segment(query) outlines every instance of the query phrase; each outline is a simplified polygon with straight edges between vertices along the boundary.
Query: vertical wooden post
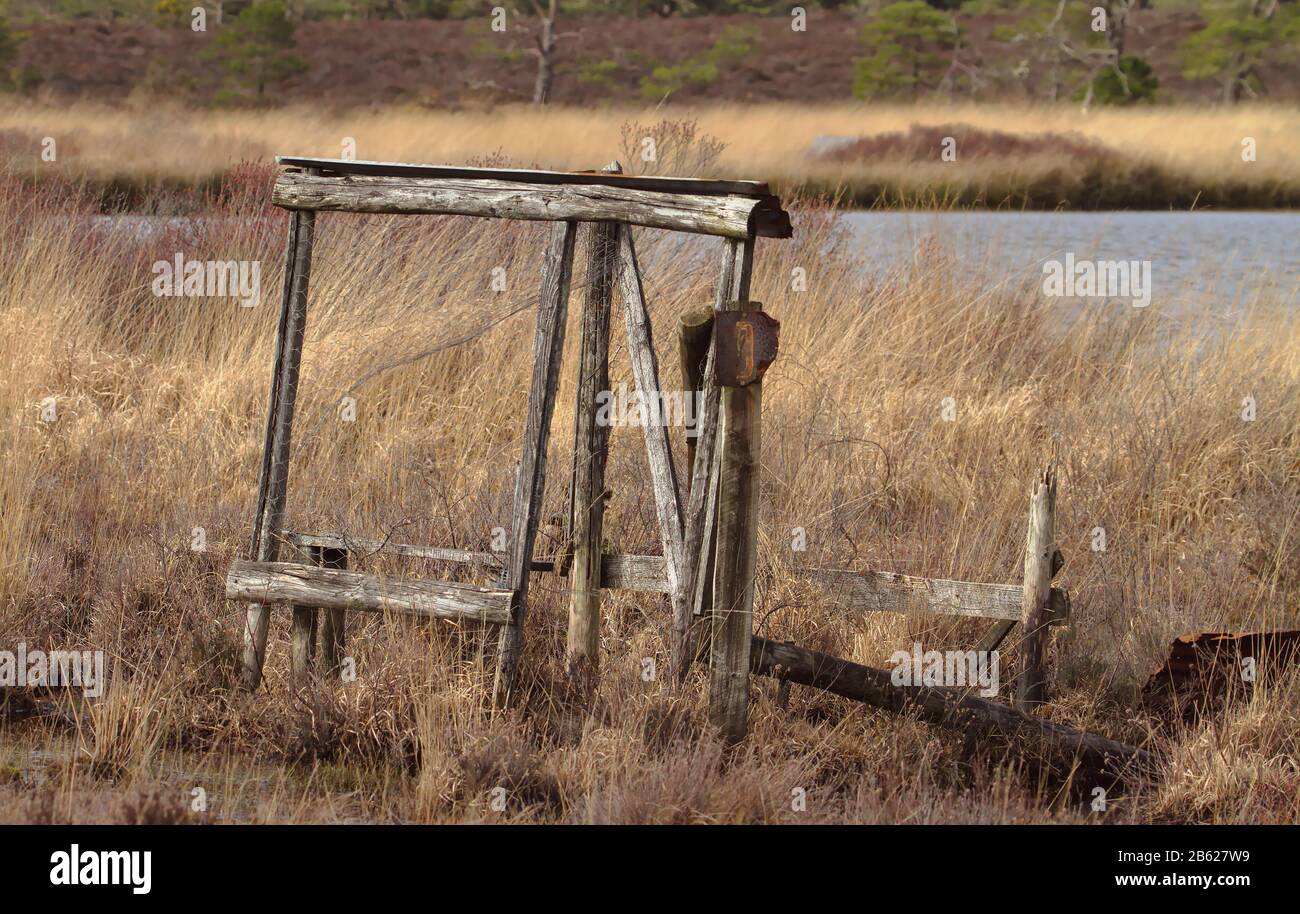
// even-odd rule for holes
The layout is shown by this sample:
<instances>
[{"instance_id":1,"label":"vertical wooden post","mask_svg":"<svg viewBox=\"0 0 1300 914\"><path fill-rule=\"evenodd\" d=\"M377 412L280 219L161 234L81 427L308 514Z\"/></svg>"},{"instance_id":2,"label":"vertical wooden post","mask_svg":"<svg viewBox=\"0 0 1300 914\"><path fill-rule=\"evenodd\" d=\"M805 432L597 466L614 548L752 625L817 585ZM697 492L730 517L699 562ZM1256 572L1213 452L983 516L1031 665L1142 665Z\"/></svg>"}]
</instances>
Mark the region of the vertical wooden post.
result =
<instances>
[{"instance_id":1,"label":"vertical wooden post","mask_svg":"<svg viewBox=\"0 0 1300 914\"><path fill-rule=\"evenodd\" d=\"M710 306L690 309L679 316L677 330L679 358L683 390L683 396L690 396L697 411L701 400L705 370L712 336L713 310ZM694 415L686 428L687 468L687 491L689 492L693 476L699 415Z\"/></svg>"},{"instance_id":2,"label":"vertical wooden post","mask_svg":"<svg viewBox=\"0 0 1300 914\"><path fill-rule=\"evenodd\" d=\"M612 297L618 253L616 223L601 222L590 226L586 297L582 311L580 357L575 414L575 440L572 494L571 541L573 545L569 614L566 649L566 665L569 676L595 674L599 668L599 640L602 538L605 501L604 482L609 427L597 421L599 395L609 390L608 353Z\"/></svg>"},{"instance_id":3,"label":"vertical wooden post","mask_svg":"<svg viewBox=\"0 0 1300 914\"><path fill-rule=\"evenodd\" d=\"M672 602L674 619L686 613L686 595L683 588L684 536L680 493L672 460L668 430L660 412L663 402L656 355L653 346L649 317L630 227L621 223L618 229L620 257L619 277L622 303L629 344L629 356L640 397L655 415L649 415L643 429L667 576Z\"/></svg>"},{"instance_id":4,"label":"vertical wooden post","mask_svg":"<svg viewBox=\"0 0 1300 914\"><path fill-rule=\"evenodd\" d=\"M523 645L529 575L543 488L546 453L560 370L577 225L573 222L559 222L553 226L542 273L534 348L534 362L523 439L523 450L516 483L510 544L503 585L514 592L511 621L501 629L494 697L499 704L509 703L517 685L519 661Z\"/></svg>"},{"instance_id":5,"label":"vertical wooden post","mask_svg":"<svg viewBox=\"0 0 1300 914\"><path fill-rule=\"evenodd\" d=\"M1054 469L1049 465L1031 492L1028 529L1025 550L1022 613L1023 638L1021 645L1016 707L1022 711L1028 711L1047 700L1047 679L1045 667L1045 657L1048 640L1053 567L1056 482Z\"/></svg>"},{"instance_id":6,"label":"vertical wooden post","mask_svg":"<svg viewBox=\"0 0 1300 914\"><path fill-rule=\"evenodd\" d=\"M296 684L307 676L311 668L316 644L318 615L315 607L294 605L292 609L292 622L291 637L292 657L291 670ZM305 548L309 564L322 565L321 555L322 547L309 546Z\"/></svg>"},{"instance_id":7,"label":"vertical wooden post","mask_svg":"<svg viewBox=\"0 0 1300 914\"><path fill-rule=\"evenodd\" d=\"M673 673L679 683L684 680L692 659L707 654L711 640L711 616L716 547L719 416L720 397L713 370L715 351L711 336L704 370L696 420L697 429L684 536L687 606L680 616L674 616L674 638ZM746 257L746 243L728 239L724 243L719 280L715 295L715 309L722 310L729 302L748 299L753 245L748 248L751 257Z\"/></svg>"},{"instance_id":8,"label":"vertical wooden post","mask_svg":"<svg viewBox=\"0 0 1300 914\"><path fill-rule=\"evenodd\" d=\"M324 672L331 677L339 677L346 648L345 625L345 609L323 609L322 614L322 623L320 627L320 642ZM315 563L327 568L344 569L348 568L348 551L343 548L321 547Z\"/></svg>"},{"instance_id":9,"label":"vertical wooden post","mask_svg":"<svg viewBox=\"0 0 1300 914\"><path fill-rule=\"evenodd\" d=\"M278 558L279 538L287 490L290 443L306 320L308 281L311 267L315 212L308 210L291 213L286 258L286 275L275 348L275 359L269 401L258 502L249 557L257 561L274 561ZM253 603L247 610L243 657L243 682L246 689L253 690L260 683L269 626L269 607Z\"/></svg>"},{"instance_id":10,"label":"vertical wooden post","mask_svg":"<svg viewBox=\"0 0 1300 914\"><path fill-rule=\"evenodd\" d=\"M745 738L747 723L753 593L757 562L757 541L759 490L761 380L743 387L721 389L718 495L717 499L717 551L714 576L710 704L710 718L729 744ZM740 268L744 297L727 304L728 309L748 310L748 278L752 265L754 239L744 241Z\"/></svg>"}]
</instances>

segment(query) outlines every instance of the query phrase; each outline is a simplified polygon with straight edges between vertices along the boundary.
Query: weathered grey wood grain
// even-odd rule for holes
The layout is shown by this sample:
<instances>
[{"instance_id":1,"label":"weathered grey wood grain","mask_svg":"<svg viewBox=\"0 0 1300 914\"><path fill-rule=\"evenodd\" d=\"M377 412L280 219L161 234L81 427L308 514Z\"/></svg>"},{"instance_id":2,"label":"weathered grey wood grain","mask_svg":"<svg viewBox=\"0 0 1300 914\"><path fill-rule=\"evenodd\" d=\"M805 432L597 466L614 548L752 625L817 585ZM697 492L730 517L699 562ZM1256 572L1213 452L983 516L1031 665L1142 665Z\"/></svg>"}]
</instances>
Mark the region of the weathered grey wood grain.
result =
<instances>
[{"instance_id":1,"label":"weathered grey wood grain","mask_svg":"<svg viewBox=\"0 0 1300 914\"><path fill-rule=\"evenodd\" d=\"M790 237L790 223L775 197L678 194L599 185L541 185L512 181L352 175L312 175L288 170L277 177L272 198L274 205L293 210L318 210L404 214L440 214L550 221L568 220L612 221L663 229L736 238L757 234L772 237Z\"/></svg>"},{"instance_id":2,"label":"weathered grey wood grain","mask_svg":"<svg viewBox=\"0 0 1300 914\"><path fill-rule=\"evenodd\" d=\"M623 175L621 165L616 169L607 166L599 171L562 172L543 170L473 167L281 156L275 156L278 164L316 170L321 173L379 175L398 177L453 178L476 180L503 180L534 184L584 185L588 184L677 193L712 195L735 194L759 197L771 196L767 183L753 181L634 175Z\"/></svg>"},{"instance_id":3,"label":"weathered grey wood grain","mask_svg":"<svg viewBox=\"0 0 1300 914\"><path fill-rule=\"evenodd\" d=\"M821 585L825 597L831 602L856 612L927 613L1016 621L1020 619L1023 588L1019 585L980 583L921 577L878 571L861 572L835 569L792 569L791 575L812 580ZM1069 598L1066 591L1054 588L1050 594L1049 621L1054 624L1064 623L1069 617Z\"/></svg>"},{"instance_id":4,"label":"weathered grey wood grain","mask_svg":"<svg viewBox=\"0 0 1300 914\"><path fill-rule=\"evenodd\" d=\"M554 226L543 265L534 348L534 363L514 502L510 550L505 569L505 584L515 595L510 621L502 630L499 642L497 674L494 684L494 697L501 705L509 702L517 685L519 660L523 646L529 574L541 503L547 447L560 372L577 227L576 223L564 222Z\"/></svg>"},{"instance_id":5,"label":"weathered grey wood grain","mask_svg":"<svg viewBox=\"0 0 1300 914\"><path fill-rule=\"evenodd\" d=\"M320 638L321 654L326 676L338 678L342 665L346 652L346 615L344 609L321 608ZM317 550L318 562L322 567L346 570L348 565L348 553L345 549L321 547Z\"/></svg>"},{"instance_id":6,"label":"weathered grey wood grain","mask_svg":"<svg viewBox=\"0 0 1300 914\"><path fill-rule=\"evenodd\" d=\"M686 596L683 590L683 529L681 496L672 459L667 423L662 416L648 416L643 428L652 486L673 607L673 617L685 612ZM654 349L649 317L631 231L627 225L619 225L618 230L620 264L619 277L623 312L627 331L629 357L638 391L648 411L659 412L663 404L656 353Z\"/></svg>"},{"instance_id":7,"label":"weathered grey wood grain","mask_svg":"<svg viewBox=\"0 0 1300 914\"><path fill-rule=\"evenodd\" d=\"M1047 700L1047 682L1045 658L1049 635L1053 569L1056 486L1055 471L1049 466L1031 492L1028 530L1026 540L1021 620L1023 628L1023 636L1020 642L1016 707L1022 711L1028 711Z\"/></svg>"},{"instance_id":8,"label":"weathered grey wood grain","mask_svg":"<svg viewBox=\"0 0 1300 914\"><path fill-rule=\"evenodd\" d=\"M919 577L889 572L830 569L787 568L786 574L818 583L828 603L856 612L926 613L1012 621L1020 620L1022 585L981 583ZM503 554L404 544L332 533L307 534L284 531L283 540L301 547L316 545L349 550L358 554L381 553L477 565L491 569L503 566ZM607 553L602 555L602 588L661 593L671 593L663 556ZM1066 624L1070 616L1070 602L1067 590L1052 587L1049 624ZM556 573L555 564L549 561L533 560L532 572Z\"/></svg>"},{"instance_id":9,"label":"weathered grey wood grain","mask_svg":"<svg viewBox=\"0 0 1300 914\"><path fill-rule=\"evenodd\" d=\"M713 308L706 306L692 309L678 316L677 331L679 362L684 392L692 395L697 405L704 385L704 372L708 362L709 348L712 337ZM699 428L697 415L685 427L686 450L687 488L689 493L693 472L696 450L696 437Z\"/></svg>"},{"instance_id":10,"label":"weathered grey wood grain","mask_svg":"<svg viewBox=\"0 0 1300 914\"><path fill-rule=\"evenodd\" d=\"M281 603L330 609L397 613L416 617L464 620L503 624L510 620L511 591L467 584L391 579L350 571L285 562L252 562L240 560L232 563L226 581L226 595L229 599L262 603Z\"/></svg>"},{"instance_id":11,"label":"weathered grey wood grain","mask_svg":"<svg viewBox=\"0 0 1300 914\"><path fill-rule=\"evenodd\" d=\"M716 556L716 532L720 395L714 376L715 349L711 335L703 373L700 397L697 403L697 433L685 523L684 550L686 564L684 589L688 597L688 605L681 614L674 616L672 674L680 682L684 680L691 658L709 653L712 634L713 585ZM749 297L749 271L743 268L745 243L728 239L724 241L719 280L715 292L715 310L721 310L729 302Z\"/></svg>"},{"instance_id":12,"label":"weathered grey wood grain","mask_svg":"<svg viewBox=\"0 0 1300 914\"><path fill-rule=\"evenodd\" d=\"M602 587L602 537L605 502L605 472L609 427L598 420L600 394L610 391L608 355L612 301L618 266L618 232L616 223L596 223L590 227L586 294L581 319L581 337L575 415L575 438L571 500L572 555L568 627L566 638L566 665L570 675L594 675L599 668L600 591Z\"/></svg>"},{"instance_id":13,"label":"weathered grey wood grain","mask_svg":"<svg viewBox=\"0 0 1300 914\"><path fill-rule=\"evenodd\" d=\"M498 568L504 565L506 553L478 552L468 550L406 544L336 533L307 534L285 530L282 535L283 540L299 548L321 547L345 550L360 555L381 553L452 562L469 563Z\"/></svg>"},{"instance_id":14,"label":"weathered grey wood grain","mask_svg":"<svg viewBox=\"0 0 1300 914\"><path fill-rule=\"evenodd\" d=\"M741 388L723 387L720 396L720 439L718 443L717 548L714 575L711 657L710 718L728 743L743 740L747 730L753 597L757 562L762 386L761 379ZM748 276L752 268L754 239L745 240L738 270L745 296L727 304L725 310L745 310L751 308L748 296Z\"/></svg>"},{"instance_id":15,"label":"weathered grey wood grain","mask_svg":"<svg viewBox=\"0 0 1300 914\"><path fill-rule=\"evenodd\" d=\"M276 534L282 523L287 491L290 444L307 314L307 295L314 238L315 213L293 213L286 255L286 276L276 343L261 480L250 557L262 561L272 561L278 556L279 542ZM242 663L243 687L252 691L260 683L269 628L269 609L254 604L247 610Z\"/></svg>"},{"instance_id":16,"label":"weathered grey wood grain","mask_svg":"<svg viewBox=\"0 0 1300 914\"><path fill-rule=\"evenodd\" d=\"M504 561L503 554L404 544L332 533L314 534L286 532L283 539L300 547L320 546L349 550L357 554L395 554L409 557L478 565L490 569L502 568ZM665 561L662 556L606 553L601 556L601 588L670 594ZM558 573L554 562L534 559L529 570L536 573Z\"/></svg>"}]
</instances>

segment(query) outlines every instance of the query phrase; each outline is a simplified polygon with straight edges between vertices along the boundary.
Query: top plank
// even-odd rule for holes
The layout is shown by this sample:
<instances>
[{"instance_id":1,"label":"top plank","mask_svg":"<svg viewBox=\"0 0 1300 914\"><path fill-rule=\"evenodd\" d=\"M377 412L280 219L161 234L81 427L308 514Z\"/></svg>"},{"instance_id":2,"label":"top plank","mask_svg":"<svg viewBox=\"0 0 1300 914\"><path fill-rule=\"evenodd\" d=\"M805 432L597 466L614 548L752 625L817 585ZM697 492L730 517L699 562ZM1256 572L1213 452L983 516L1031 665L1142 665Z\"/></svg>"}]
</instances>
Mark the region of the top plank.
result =
<instances>
[{"instance_id":1,"label":"top plank","mask_svg":"<svg viewBox=\"0 0 1300 914\"><path fill-rule=\"evenodd\" d=\"M298 167L281 158L281 164L288 165L276 178L271 201L284 209L410 215L450 215L547 221L612 221L633 225L742 239L754 237L791 238L791 219L775 195L699 192L699 186L717 187L720 182L699 182L692 193L632 186L637 182L678 182L692 179L622 179L630 183L614 183L618 175L573 173L563 176L571 183L545 183L530 179L542 174L560 177L560 173L518 172L531 180L510 180L490 170L446 168L447 172L470 172L443 176L339 173L320 167Z\"/></svg>"},{"instance_id":2,"label":"top plank","mask_svg":"<svg viewBox=\"0 0 1300 914\"><path fill-rule=\"evenodd\" d=\"M287 156L276 156L276 162L281 165L318 170L323 174L426 178L450 178L468 180L493 180L548 185L594 185L678 194L731 195L766 197L772 195L765 182L626 175L597 171L562 172L541 170L465 167Z\"/></svg>"}]
</instances>

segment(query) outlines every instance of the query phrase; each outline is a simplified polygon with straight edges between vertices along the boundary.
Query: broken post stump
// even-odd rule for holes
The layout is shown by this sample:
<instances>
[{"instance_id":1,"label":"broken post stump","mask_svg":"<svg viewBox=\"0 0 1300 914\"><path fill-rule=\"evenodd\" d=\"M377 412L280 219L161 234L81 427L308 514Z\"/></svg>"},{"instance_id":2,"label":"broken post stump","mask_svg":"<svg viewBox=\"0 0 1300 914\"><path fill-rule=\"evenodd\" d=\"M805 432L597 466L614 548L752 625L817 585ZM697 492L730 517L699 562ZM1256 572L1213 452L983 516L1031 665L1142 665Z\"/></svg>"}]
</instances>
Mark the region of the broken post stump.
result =
<instances>
[{"instance_id":1,"label":"broken post stump","mask_svg":"<svg viewBox=\"0 0 1300 914\"><path fill-rule=\"evenodd\" d=\"M1047 700L1046 653L1050 632L1052 578L1054 574L1056 480L1053 468L1049 467L1035 484L1030 500L1030 512L1025 551L1022 614L1023 635L1019 655L1020 668L1017 684L1016 708L1022 711L1028 711Z\"/></svg>"}]
</instances>

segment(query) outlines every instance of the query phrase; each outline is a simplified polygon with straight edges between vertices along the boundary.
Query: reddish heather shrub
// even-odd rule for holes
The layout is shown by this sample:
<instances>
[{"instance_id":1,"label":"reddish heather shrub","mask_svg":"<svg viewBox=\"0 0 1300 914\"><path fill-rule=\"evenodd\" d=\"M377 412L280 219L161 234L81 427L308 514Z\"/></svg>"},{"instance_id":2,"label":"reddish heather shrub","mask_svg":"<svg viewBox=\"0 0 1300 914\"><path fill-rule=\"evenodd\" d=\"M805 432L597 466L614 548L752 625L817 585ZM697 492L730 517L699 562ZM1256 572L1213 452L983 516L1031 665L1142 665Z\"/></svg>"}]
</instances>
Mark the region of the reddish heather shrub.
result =
<instances>
[{"instance_id":1,"label":"reddish heather shrub","mask_svg":"<svg viewBox=\"0 0 1300 914\"><path fill-rule=\"evenodd\" d=\"M935 159L946 138L956 138L961 158L1010 158L1034 155L1054 155L1092 162L1105 162L1117 154L1106 146L1077 133L1059 133L1017 134L984 129L961 123L942 125L912 124L906 133L892 132L860 137L854 141L831 149L817 156L821 161L852 162L865 160L894 159L917 161Z\"/></svg>"}]
</instances>

